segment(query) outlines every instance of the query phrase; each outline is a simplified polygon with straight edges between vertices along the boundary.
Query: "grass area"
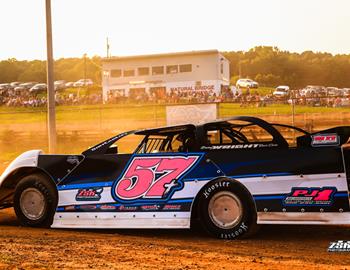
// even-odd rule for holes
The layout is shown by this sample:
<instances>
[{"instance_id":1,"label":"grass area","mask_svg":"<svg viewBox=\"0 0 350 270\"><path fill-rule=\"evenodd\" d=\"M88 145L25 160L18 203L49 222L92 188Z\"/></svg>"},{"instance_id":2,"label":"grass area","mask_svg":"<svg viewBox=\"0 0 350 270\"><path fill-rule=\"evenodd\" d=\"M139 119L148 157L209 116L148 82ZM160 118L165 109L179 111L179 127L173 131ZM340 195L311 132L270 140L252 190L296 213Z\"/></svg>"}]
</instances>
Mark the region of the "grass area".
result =
<instances>
[{"instance_id":1,"label":"grass area","mask_svg":"<svg viewBox=\"0 0 350 270\"><path fill-rule=\"evenodd\" d=\"M56 109L56 116L57 122L83 122L102 119L105 121L113 119L121 119L128 120L132 119L141 120L147 120L155 118L153 117L161 118L165 118L165 105L133 105L133 106L121 104L109 104L107 105L92 105L70 106L58 106ZM40 123L46 121L46 108L20 108L4 107L0 107L0 122L2 125L18 123Z\"/></svg>"}]
</instances>

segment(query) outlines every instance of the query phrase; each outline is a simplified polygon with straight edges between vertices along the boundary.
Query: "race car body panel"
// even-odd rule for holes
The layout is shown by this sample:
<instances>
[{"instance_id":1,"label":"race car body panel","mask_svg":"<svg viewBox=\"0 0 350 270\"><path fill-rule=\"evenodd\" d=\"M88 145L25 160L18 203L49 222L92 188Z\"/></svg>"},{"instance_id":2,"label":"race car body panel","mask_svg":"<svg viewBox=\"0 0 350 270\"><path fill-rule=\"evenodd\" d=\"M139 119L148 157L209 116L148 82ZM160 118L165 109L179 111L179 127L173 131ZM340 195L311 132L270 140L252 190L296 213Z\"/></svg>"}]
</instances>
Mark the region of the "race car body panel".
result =
<instances>
[{"instance_id":1,"label":"race car body panel","mask_svg":"<svg viewBox=\"0 0 350 270\"><path fill-rule=\"evenodd\" d=\"M25 152L20 155L14 160L13 160L0 177L0 187L3 182L11 173L20 168L27 167L37 167L38 163L38 158L40 154L43 151L39 150L31 150L26 152Z\"/></svg>"},{"instance_id":2,"label":"race car body panel","mask_svg":"<svg viewBox=\"0 0 350 270\"><path fill-rule=\"evenodd\" d=\"M80 155L39 155L34 165L46 172L55 181L58 192L58 203L52 227L77 228L189 228L196 210L196 205L199 193L208 196L222 185L234 182L248 190L257 214L257 223L266 224L350 224L349 181L350 148L344 147L350 135L350 127L339 127L311 134L301 129L279 124L270 124L260 119L252 117L237 117L227 120L222 120L196 126L187 125L128 132L115 136L85 151ZM129 154L118 153L116 145L120 139L131 134L142 137L141 143ZM279 132L279 128L293 129L285 137ZM217 179L223 179L218 185Z\"/></svg>"}]
</instances>

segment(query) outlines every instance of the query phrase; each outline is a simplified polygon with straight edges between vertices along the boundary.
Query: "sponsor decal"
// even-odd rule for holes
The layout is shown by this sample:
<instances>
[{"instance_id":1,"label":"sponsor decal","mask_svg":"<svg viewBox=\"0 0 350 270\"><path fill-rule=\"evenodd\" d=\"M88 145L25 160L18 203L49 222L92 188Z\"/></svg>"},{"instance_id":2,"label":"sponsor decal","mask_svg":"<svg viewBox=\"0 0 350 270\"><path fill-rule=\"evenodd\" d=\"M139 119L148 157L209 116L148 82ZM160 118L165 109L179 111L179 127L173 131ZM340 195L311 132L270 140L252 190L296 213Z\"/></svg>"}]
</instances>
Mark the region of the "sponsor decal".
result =
<instances>
[{"instance_id":1,"label":"sponsor decal","mask_svg":"<svg viewBox=\"0 0 350 270\"><path fill-rule=\"evenodd\" d=\"M164 205L162 210L181 210L182 205L181 207L181 205L169 204L168 205Z\"/></svg>"},{"instance_id":2,"label":"sponsor decal","mask_svg":"<svg viewBox=\"0 0 350 270\"><path fill-rule=\"evenodd\" d=\"M78 156L68 156L67 158L67 162L72 165L75 164L79 164L79 160Z\"/></svg>"},{"instance_id":3,"label":"sponsor decal","mask_svg":"<svg viewBox=\"0 0 350 270\"><path fill-rule=\"evenodd\" d=\"M165 201L172 197L174 192L183 188L182 177L197 164L202 154L198 154L196 155L188 155L184 156L178 155L171 155L161 156L157 155L149 156L133 156L126 169L119 180L114 183L112 189L112 195L115 200L127 203L131 203L137 201Z\"/></svg>"},{"instance_id":4,"label":"sponsor decal","mask_svg":"<svg viewBox=\"0 0 350 270\"><path fill-rule=\"evenodd\" d=\"M113 205L101 205L100 208L102 210L113 210L117 209L117 206Z\"/></svg>"},{"instance_id":5,"label":"sponsor decal","mask_svg":"<svg viewBox=\"0 0 350 270\"><path fill-rule=\"evenodd\" d=\"M203 195L204 193L205 198L208 198L212 192L218 188L223 187L227 187L231 184L230 183L229 181L224 181L222 182L218 182L214 184L210 185L205 189Z\"/></svg>"},{"instance_id":6,"label":"sponsor decal","mask_svg":"<svg viewBox=\"0 0 350 270\"><path fill-rule=\"evenodd\" d=\"M338 190L334 187L311 188L301 188L297 187L292 189L291 193L286 196L283 202L285 206L328 206L332 204L333 200L333 196Z\"/></svg>"},{"instance_id":7,"label":"sponsor decal","mask_svg":"<svg viewBox=\"0 0 350 270\"><path fill-rule=\"evenodd\" d=\"M260 148L277 147L278 145L278 144L271 143L265 144L258 143L260 144L254 143L256 144L246 144L228 145L221 145L205 146L201 146L201 149L204 150L217 150L234 149L249 149Z\"/></svg>"},{"instance_id":8,"label":"sponsor decal","mask_svg":"<svg viewBox=\"0 0 350 270\"><path fill-rule=\"evenodd\" d=\"M79 209L84 210L96 210L97 208L97 206L95 205L81 205L80 204Z\"/></svg>"},{"instance_id":9,"label":"sponsor decal","mask_svg":"<svg viewBox=\"0 0 350 270\"><path fill-rule=\"evenodd\" d=\"M338 241L331 242L328 248L328 252L350 252L350 241L342 240L336 240Z\"/></svg>"},{"instance_id":10,"label":"sponsor decal","mask_svg":"<svg viewBox=\"0 0 350 270\"><path fill-rule=\"evenodd\" d=\"M127 131L129 132L125 132L117 135L111 138L106 141L105 141L100 144L93 147L87 150L89 150L93 152L104 146L109 144L114 141L116 141L121 138L125 136L133 133L135 131Z\"/></svg>"},{"instance_id":11,"label":"sponsor decal","mask_svg":"<svg viewBox=\"0 0 350 270\"><path fill-rule=\"evenodd\" d=\"M340 139L339 141L339 136L336 134L318 134L316 135L312 135L312 141L311 145L314 146L322 146L335 145L339 145Z\"/></svg>"},{"instance_id":12,"label":"sponsor decal","mask_svg":"<svg viewBox=\"0 0 350 270\"><path fill-rule=\"evenodd\" d=\"M119 211L136 211L138 208L138 206L128 206L122 205L119 207Z\"/></svg>"},{"instance_id":13,"label":"sponsor decal","mask_svg":"<svg viewBox=\"0 0 350 270\"><path fill-rule=\"evenodd\" d=\"M139 207L142 209L140 210L149 211L156 211L160 209L160 205L146 205Z\"/></svg>"},{"instance_id":14,"label":"sponsor decal","mask_svg":"<svg viewBox=\"0 0 350 270\"><path fill-rule=\"evenodd\" d=\"M101 193L103 192L103 188L87 188L83 189L79 189L77 194L76 195L76 201L99 201L101 198Z\"/></svg>"}]
</instances>

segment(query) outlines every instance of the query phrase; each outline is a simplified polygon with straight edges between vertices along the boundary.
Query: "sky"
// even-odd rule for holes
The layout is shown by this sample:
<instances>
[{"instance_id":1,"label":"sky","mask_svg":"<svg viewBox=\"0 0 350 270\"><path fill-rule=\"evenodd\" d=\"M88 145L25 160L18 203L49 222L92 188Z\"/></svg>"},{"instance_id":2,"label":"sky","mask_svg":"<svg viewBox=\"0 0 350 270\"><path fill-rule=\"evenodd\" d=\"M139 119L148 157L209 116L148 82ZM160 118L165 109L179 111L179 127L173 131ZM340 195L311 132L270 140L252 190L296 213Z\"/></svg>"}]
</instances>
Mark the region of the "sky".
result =
<instances>
[{"instance_id":1,"label":"sky","mask_svg":"<svg viewBox=\"0 0 350 270\"><path fill-rule=\"evenodd\" d=\"M283 50L302 52L308 50L338 54L350 54L350 0L177 0L52 0L52 8L54 58L82 57L85 53L89 56L99 55L106 56L106 38L109 38L111 56L117 56L212 49L223 51L246 51L255 46L276 46ZM0 59L16 58L21 60L46 59L45 0L0 0Z\"/></svg>"}]
</instances>

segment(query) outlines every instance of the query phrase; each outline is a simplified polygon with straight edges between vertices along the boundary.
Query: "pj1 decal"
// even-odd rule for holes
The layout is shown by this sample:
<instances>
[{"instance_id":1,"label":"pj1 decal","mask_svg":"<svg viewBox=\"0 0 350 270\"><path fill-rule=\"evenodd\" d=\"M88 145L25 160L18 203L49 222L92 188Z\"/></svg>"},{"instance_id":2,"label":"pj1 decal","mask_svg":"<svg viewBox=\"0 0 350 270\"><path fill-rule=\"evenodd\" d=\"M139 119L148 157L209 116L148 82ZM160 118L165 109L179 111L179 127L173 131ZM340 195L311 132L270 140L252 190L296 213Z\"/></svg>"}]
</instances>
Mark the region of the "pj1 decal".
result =
<instances>
[{"instance_id":1,"label":"pj1 decal","mask_svg":"<svg viewBox=\"0 0 350 270\"><path fill-rule=\"evenodd\" d=\"M185 156L178 155L154 156L137 155L133 156L122 176L113 184L112 191L112 195L115 200L126 203L138 201L165 201L169 199L175 191L183 188L182 177L198 163L202 155L200 154L193 154Z\"/></svg>"},{"instance_id":2,"label":"pj1 decal","mask_svg":"<svg viewBox=\"0 0 350 270\"><path fill-rule=\"evenodd\" d=\"M334 187L311 188L296 187L292 189L291 193L286 196L283 202L285 206L328 206L332 205L333 201L333 196L338 190Z\"/></svg>"}]
</instances>

